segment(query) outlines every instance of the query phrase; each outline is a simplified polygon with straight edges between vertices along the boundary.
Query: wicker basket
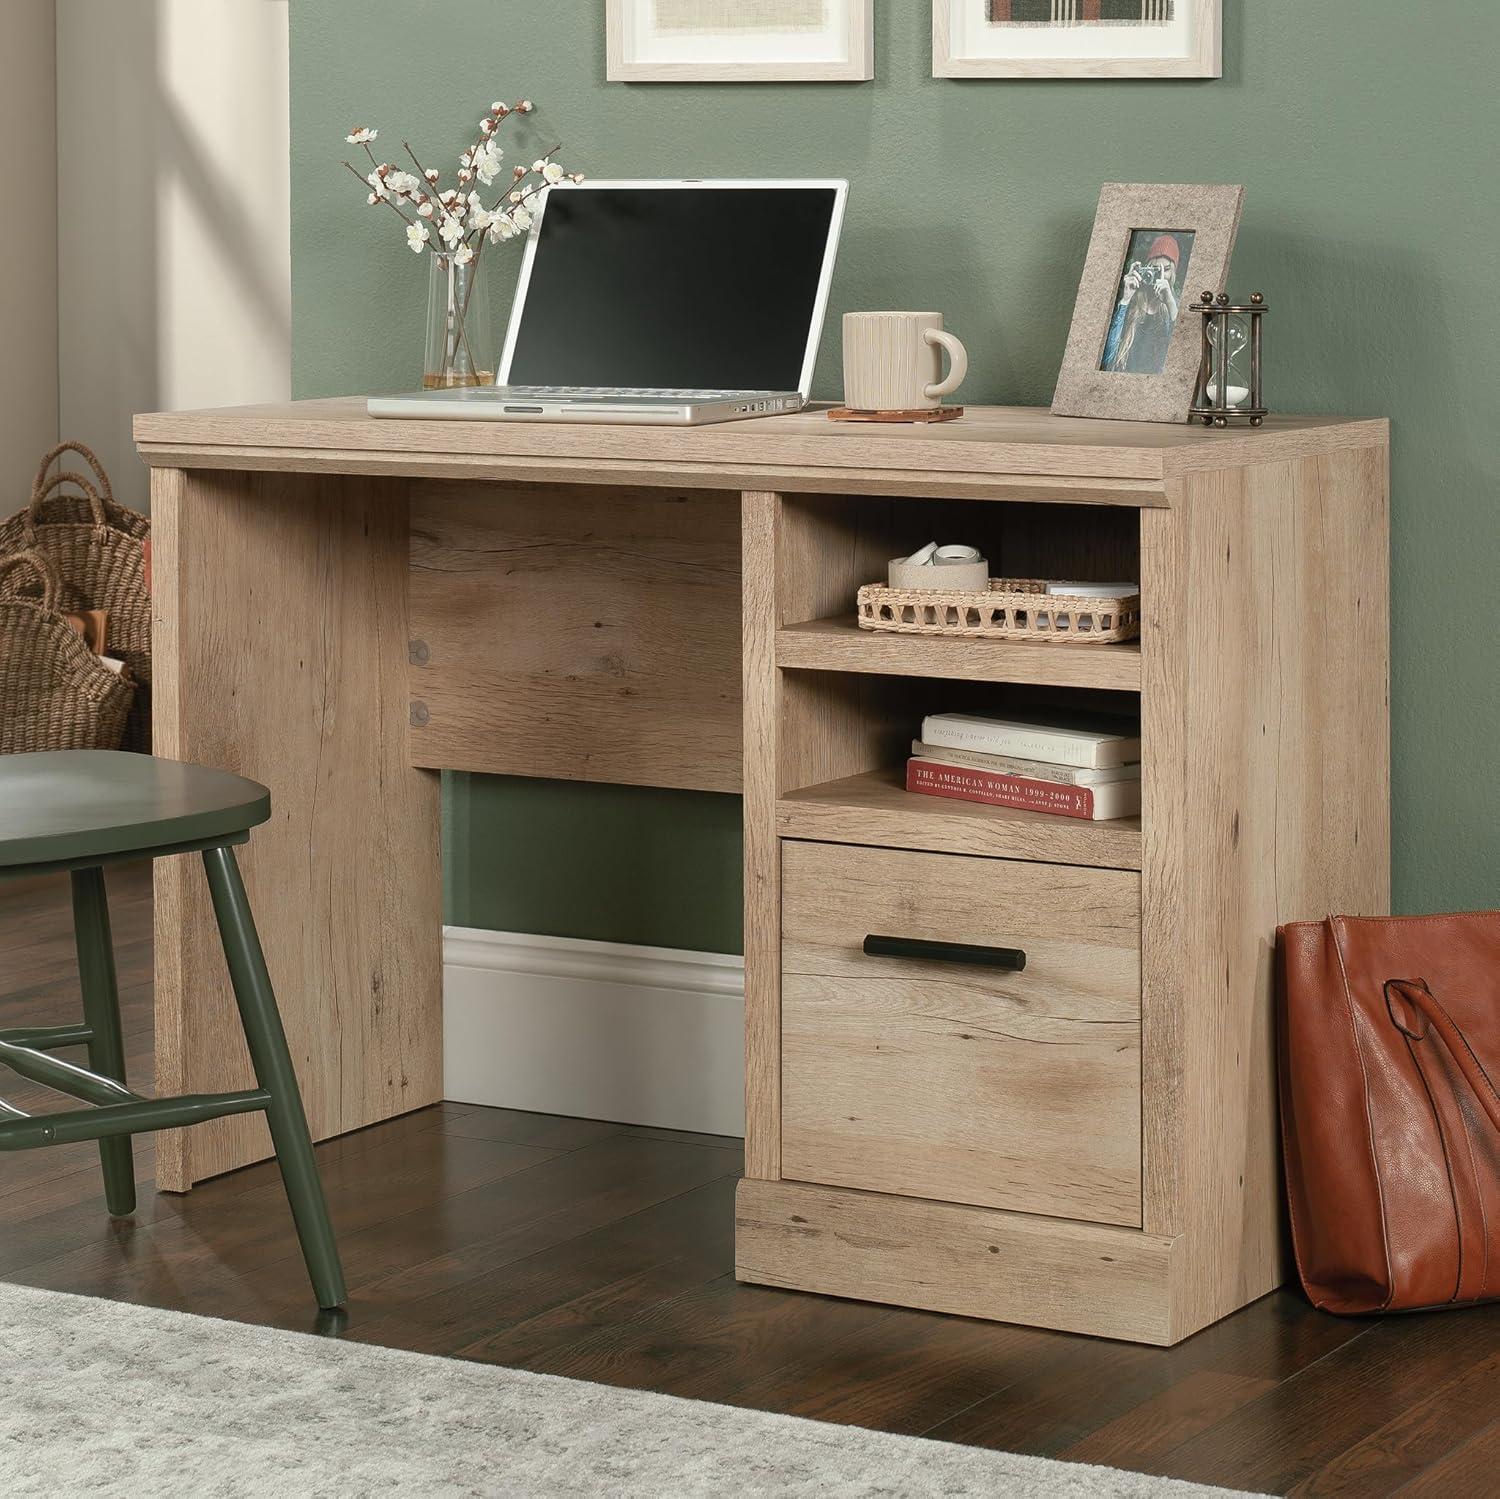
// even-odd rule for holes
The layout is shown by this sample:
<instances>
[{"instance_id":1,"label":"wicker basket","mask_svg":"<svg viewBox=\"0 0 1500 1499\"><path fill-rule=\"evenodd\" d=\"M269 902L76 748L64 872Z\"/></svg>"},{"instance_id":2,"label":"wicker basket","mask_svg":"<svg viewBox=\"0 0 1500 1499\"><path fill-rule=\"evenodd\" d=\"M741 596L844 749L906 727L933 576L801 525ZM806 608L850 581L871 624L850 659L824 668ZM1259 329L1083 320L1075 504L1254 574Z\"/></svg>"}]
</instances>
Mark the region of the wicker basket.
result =
<instances>
[{"instance_id":1,"label":"wicker basket","mask_svg":"<svg viewBox=\"0 0 1500 1499\"><path fill-rule=\"evenodd\" d=\"M128 675L117 674L101 663L59 611L60 580L46 557L35 551L22 551L0 558L0 754L67 749L117 749L122 741L136 689Z\"/></svg>"},{"instance_id":2,"label":"wicker basket","mask_svg":"<svg viewBox=\"0 0 1500 1499\"><path fill-rule=\"evenodd\" d=\"M94 503L86 492L71 494L60 492L62 483L73 483L83 490L87 481L72 472L61 473L48 480L48 470L64 453L77 452L92 470L91 486L97 490L109 528L142 540L150 534L150 518L116 501L108 476L92 449L72 441L55 446L43 456L32 486L30 503L0 524L0 556L26 548L35 540L34 527L43 524L94 524Z\"/></svg>"},{"instance_id":3,"label":"wicker basket","mask_svg":"<svg viewBox=\"0 0 1500 1499\"><path fill-rule=\"evenodd\" d=\"M145 581L145 540L149 535L150 519L114 501L108 476L93 452L81 444L69 441L50 450L41 461L27 508L0 526L0 554L24 550L40 551L54 567L61 584L59 596L68 608L102 609L108 611L109 654L124 660L140 687L124 741L125 748L145 751L150 747L149 693L151 678L151 605ZM79 453L92 471L92 478L66 471L47 477L51 464L70 450ZM62 493L63 485L77 486L78 494Z\"/></svg>"},{"instance_id":4,"label":"wicker basket","mask_svg":"<svg viewBox=\"0 0 1500 1499\"><path fill-rule=\"evenodd\" d=\"M878 583L860 587L857 597L858 626L862 629L931 636L1071 642L1097 644L1116 643L1137 637L1140 632L1140 595L1114 598L1048 594L1045 579L991 579L988 592L894 589Z\"/></svg>"}]
</instances>

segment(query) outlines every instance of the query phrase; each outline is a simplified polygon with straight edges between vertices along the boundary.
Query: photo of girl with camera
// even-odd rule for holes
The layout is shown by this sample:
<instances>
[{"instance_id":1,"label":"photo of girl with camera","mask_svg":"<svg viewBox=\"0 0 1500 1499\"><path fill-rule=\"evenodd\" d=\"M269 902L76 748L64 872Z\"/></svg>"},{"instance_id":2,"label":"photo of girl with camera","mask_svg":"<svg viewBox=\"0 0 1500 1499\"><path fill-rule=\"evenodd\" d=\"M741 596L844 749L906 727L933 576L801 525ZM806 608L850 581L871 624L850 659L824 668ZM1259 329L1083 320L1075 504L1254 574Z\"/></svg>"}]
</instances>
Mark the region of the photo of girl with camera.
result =
<instances>
[{"instance_id":1,"label":"photo of girl with camera","mask_svg":"<svg viewBox=\"0 0 1500 1499\"><path fill-rule=\"evenodd\" d=\"M1179 287L1186 274L1194 233L1136 229L1132 234L1099 369L1106 371L1153 375L1164 372L1171 338L1181 309Z\"/></svg>"}]
</instances>

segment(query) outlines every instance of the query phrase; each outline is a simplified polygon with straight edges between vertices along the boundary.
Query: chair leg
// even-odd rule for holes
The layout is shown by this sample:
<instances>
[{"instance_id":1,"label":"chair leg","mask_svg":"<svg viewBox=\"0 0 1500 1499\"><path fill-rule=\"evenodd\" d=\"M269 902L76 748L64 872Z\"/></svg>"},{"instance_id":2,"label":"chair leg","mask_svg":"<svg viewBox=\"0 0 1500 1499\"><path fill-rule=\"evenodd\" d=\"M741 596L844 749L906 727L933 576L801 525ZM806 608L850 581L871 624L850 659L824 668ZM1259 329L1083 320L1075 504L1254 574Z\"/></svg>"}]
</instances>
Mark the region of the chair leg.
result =
<instances>
[{"instance_id":1,"label":"chair leg","mask_svg":"<svg viewBox=\"0 0 1500 1499\"><path fill-rule=\"evenodd\" d=\"M272 1097L266 1113L300 1243L319 1306L330 1310L346 1302L345 1284L300 1093L256 928L232 848L220 847L204 851L203 859L227 963L257 1081Z\"/></svg>"},{"instance_id":2,"label":"chair leg","mask_svg":"<svg viewBox=\"0 0 1500 1499\"><path fill-rule=\"evenodd\" d=\"M87 1048L92 1071L125 1085L127 1080L115 965L104 875L100 867L75 869L71 874L74 933L85 1020L94 1035ZM127 1217L136 1210L136 1196L131 1139L122 1136L99 1140L107 1207L112 1217Z\"/></svg>"}]
</instances>

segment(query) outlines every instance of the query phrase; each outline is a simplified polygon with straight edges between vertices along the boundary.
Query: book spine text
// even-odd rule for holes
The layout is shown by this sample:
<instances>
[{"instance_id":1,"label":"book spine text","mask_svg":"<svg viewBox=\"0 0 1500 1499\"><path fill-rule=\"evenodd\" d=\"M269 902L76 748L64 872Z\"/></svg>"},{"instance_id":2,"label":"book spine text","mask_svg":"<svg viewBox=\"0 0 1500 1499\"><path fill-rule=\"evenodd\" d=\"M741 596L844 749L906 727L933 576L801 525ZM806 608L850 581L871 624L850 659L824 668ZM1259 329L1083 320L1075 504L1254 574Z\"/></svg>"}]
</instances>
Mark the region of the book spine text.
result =
<instances>
[{"instance_id":1,"label":"book spine text","mask_svg":"<svg viewBox=\"0 0 1500 1499\"><path fill-rule=\"evenodd\" d=\"M1091 788L1067 785L913 759L907 763L906 789L911 792L1092 820L1094 800Z\"/></svg>"}]
</instances>

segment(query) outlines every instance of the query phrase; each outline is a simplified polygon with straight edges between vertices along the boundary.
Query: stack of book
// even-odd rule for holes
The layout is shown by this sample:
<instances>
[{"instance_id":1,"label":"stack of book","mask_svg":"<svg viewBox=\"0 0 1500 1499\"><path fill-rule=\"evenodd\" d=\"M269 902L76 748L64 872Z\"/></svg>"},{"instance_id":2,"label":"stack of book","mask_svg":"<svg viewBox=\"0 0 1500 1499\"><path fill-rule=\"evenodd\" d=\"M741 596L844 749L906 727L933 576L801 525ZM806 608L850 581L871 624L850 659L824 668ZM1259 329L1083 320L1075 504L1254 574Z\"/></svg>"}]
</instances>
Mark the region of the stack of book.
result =
<instances>
[{"instance_id":1,"label":"stack of book","mask_svg":"<svg viewBox=\"0 0 1500 1499\"><path fill-rule=\"evenodd\" d=\"M959 714L937 714L926 717L907 766L906 789L910 792L1093 820L1107 820L1139 814L1141 806L1139 722L1109 716L1059 712L1000 719Z\"/></svg>"}]
</instances>

